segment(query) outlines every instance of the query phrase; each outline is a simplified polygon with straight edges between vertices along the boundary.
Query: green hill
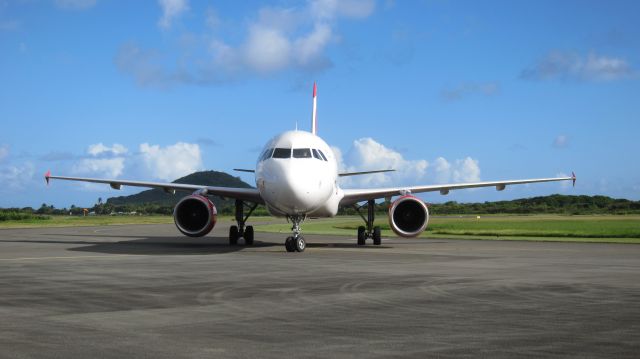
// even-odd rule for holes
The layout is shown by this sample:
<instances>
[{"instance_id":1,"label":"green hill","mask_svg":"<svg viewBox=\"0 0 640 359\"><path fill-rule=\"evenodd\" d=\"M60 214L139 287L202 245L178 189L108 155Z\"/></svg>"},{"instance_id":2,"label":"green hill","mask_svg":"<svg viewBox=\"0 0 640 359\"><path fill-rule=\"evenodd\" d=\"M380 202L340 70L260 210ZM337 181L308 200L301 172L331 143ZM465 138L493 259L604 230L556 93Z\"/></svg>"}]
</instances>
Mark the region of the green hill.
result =
<instances>
[{"instance_id":1,"label":"green hill","mask_svg":"<svg viewBox=\"0 0 640 359\"><path fill-rule=\"evenodd\" d=\"M181 198L188 194L188 192L178 191L175 195L166 193L160 189L150 189L133 195L114 197L107 199L106 204L112 206L130 206L151 205L159 207L173 207ZM201 172L196 172L173 181L173 183L181 183L212 186L248 188L252 187L238 178L223 172L211 171L203 171ZM233 206L234 201L230 199L223 199L217 196L209 196L219 209L225 208Z\"/></svg>"}]
</instances>

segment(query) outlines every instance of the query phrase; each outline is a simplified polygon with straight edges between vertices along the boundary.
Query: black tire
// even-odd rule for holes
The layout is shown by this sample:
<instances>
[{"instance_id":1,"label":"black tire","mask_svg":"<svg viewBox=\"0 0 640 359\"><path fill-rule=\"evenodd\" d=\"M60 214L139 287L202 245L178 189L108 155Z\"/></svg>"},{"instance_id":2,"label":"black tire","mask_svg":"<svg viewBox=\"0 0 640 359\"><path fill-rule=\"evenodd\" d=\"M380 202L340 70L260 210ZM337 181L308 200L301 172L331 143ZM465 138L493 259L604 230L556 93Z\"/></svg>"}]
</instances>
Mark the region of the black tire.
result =
<instances>
[{"instance_id":1,"label":"black tire","mask_svg":"<svg viewBox=\"0 0 640 359\"><path fill-rule=\"evenodd\" d=\"M357 238L357 244L361 246L366 244L366 234L365 232L366 230L364 226L360 226L358 227Z\"/></svg>"},{"instance_id":2,"label":"black tire","mask_svg":"<svg viewBox=\"0 0 640 359\"><path fill-rule=\"evenodd\" d=\"M379 226L375 226L373 230L373 241L374 245L381 245L381 229Z\"/></svg>"},{"instance_id":3,"label":"black tire","mask_svg":"<svg viewBox=\"0 0 640 359\"><path fill-rule=\"evenodd\" d=\"M303 252L304 251L306 247L306 243L303 237L301 236L299 236L293 240L293 243L295 251L299 252Z\"/></svg>"},{"instance_id":4,"label":"black tire","mask_svg":"<svg viewBox=\"0 0 640 359\"><path fill-rule=\"evenodd\" d=\"M234 225L235 226L231 226L229 230L229 244L233 246L237 245L239 236L238 227Z\"/></svg>"},{"instance_id":5,"label":"black tire","mask_svg":"<svg viewBox=\"0 0 640 359\"><path fill-rule=\"evenodd\" d=\"M293 238L288 236L285 242L285 247L288 253L289 252L294 252L295 250L293 242Z\"/></svg>"},{"instance_id":6,"label":"black tire","mask_svg":"<svg viewBox=\"0 0 640 359\"><path fill-rule=\"evenodd\" d=\"M247 226L245 229L244 235L245 245L250 246L254 244L254 230L252 226Z\"/></svg>"}]
</instances>

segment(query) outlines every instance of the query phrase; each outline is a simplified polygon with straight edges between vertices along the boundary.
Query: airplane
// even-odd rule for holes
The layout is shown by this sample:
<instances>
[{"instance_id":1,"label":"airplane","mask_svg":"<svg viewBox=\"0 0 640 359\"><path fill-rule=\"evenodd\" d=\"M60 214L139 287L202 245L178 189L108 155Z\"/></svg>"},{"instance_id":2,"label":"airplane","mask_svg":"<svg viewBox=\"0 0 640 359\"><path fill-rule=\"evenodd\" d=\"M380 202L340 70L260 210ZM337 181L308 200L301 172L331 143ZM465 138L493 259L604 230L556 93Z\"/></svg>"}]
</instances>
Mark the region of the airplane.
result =
<instances>
[{"instance_id":1,"label":"airplane","mask_svg":"<svg viewBox=\"0 0 640 359\"><path fill-rule=\"evenodd\" d=\"M436 191L445 196L452 190L483 187L494 187L500 192L510 185L558 181L572 181L575 187L576 176L563 177L496 181L358 189L340 188L338 178L388 172L394 169L385 169L357 172L339 172L336 157L331 148L317 133L317 86L314 81L311 131L296 130L280 133L267 142L261 152L254 169L233 169L237 171L254 173L256 188L236 188L170 183L58 176L53 176L49 170L45 175L47 186L52 179L109 184L111 188L119 190L123 186L158 188L175 195L176 191L193 192L181 199L174 208L173 215L176 227L183 234L190 237L201 237L206 235L216 226L217 212L215 205L207 196L214 195L235 200L235 225L230 227L228 238L230 245L237 245L240 238L244 238L244 244L250 246L254 241L254 228L246 223L258 205L264 205L270 214L277 217L285 217L292 225L292 235L286 238L285 247L288 252L303 252L307 245L301 233L301 224L306 218L335 217L340 207L354 207L365 223L357 229L357 245L366 245L366 239L371 239L374 245L381 245L381 231L379 226L375 226L375 200L383 198L390 201L395 197L388 210L388 217L391 229L400 237L416 237L427 228L429 214L428 205L413 194ZM367 210L366 217L361 211L365 206Z\"/></svg>"}]
</instances>

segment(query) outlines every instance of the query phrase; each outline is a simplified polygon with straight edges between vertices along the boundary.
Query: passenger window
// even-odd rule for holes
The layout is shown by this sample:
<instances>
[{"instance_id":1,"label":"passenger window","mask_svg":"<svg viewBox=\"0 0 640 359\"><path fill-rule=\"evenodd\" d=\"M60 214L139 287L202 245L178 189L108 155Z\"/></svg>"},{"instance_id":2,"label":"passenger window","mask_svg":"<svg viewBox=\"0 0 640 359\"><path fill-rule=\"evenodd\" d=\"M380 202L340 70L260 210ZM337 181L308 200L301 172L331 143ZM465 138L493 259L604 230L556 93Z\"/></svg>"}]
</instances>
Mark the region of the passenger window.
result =
<instances>
[{"instance_id":1,"label":"passenger window","mask_svg":"<svg viewBox=\"0 0 640 359\"><path fill-rule=\"evenodd\" d=\"M287 148L275 148L272 158L281 158L279 159L290 158L291 156L291 149Z\"/></svg>"},{"instance_id":2,"label":"passenger window","mask_svg":"<svg viewBox=\"0 0 640 359\"><path fill-rule=\"evenodd\" d=\"M328 161L326 157L322 151L320 150L318 150L319 154L320 154L324 161Z\"/></svg>"},{"instance_id":3,"label":"passenger window","mask_svg":"<svg viewBox=\"0 0 640 359\"><path fill-rule=\"evenodd\" d=\"M306 148L302 148L304 149L293 149L293 157L296 158L312 158L310 149Z\"/></svg>"},{"instance_id":4,"label":"passenger window","mask_svg":"<svg viewBox=\"0 0 640 359\"><path fill-rule=\"evenodd\" d=\"M312 149L313 157L319 160L323 160L322 159L318 153L319 152L315 149Z\"/></svg>"}]
</instances>

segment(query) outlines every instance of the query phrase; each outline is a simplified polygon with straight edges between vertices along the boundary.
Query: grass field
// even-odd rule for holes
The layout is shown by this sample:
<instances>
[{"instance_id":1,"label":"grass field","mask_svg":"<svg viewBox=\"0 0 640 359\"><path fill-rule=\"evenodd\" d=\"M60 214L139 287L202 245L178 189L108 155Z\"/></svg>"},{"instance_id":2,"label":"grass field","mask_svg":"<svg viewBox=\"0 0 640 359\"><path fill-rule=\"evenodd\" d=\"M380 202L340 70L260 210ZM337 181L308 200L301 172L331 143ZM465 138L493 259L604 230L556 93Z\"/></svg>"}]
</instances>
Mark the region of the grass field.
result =
<instances>
[{"instance_id":1,"label":"grass field","mask_svg":"<svg viewBox=\"0 0 640 359\"><path fill-rule=\"evenodd\" d=\"M427 230L420 237L441 238L467 238L501 240L579 241L584 242L599 242L640 243L640 216L572 216L547 215L543 216L493 216L477 218L475 216L465 217L448 216L431 218ZM304 233L313 234L326 234L355 236L357 227L364 223L357 217L337 217L333 219L311 220L304 223ZM255 231L278 232L287 233L290 229L290 225L282 224L271 224L257 227ZM385 217L376 223L381 226L383 236L387 237L394 236Z\"/></svg>"},{"instance_id":2,"label":"grass field","mask_svg":"<svg viewBox=\"0 0 640 359\"><path fill-rule=\"evenodd\" d=\"M0 228L25 228L48 227L94 226L122 225L131 224L170 224L174 223L173 217L160 215L144 216L63 216L52 215L45 219L12 220L4 221L0 221ZM251 221L255 222L262 221L273 220L273 217L251 217ZM232 221L232 216L219 216L217 222Z\"/></svg>"},{"instance_id":3,"label":"grass field","mask_svg":"<svg viewBox=\"0 0 640 359\"><path fill-rule=\"evenodd\" d=\"M614 216L579 216L541 215L539 216L483 216L479 219L474 216L460 216L431 217L428 228L420 237L502 240L570 241L593 242L640 243L640 215ZM91 216L87 217L71 216L52 216L48 219L38 219L0 222L0 228L60 227L75 226L101 226L131 224L173 224L173 216ZM322 234L348 236L355 236L358 226L364 224L359 217L337 217L329 219L309 219L303 225L303 232L307 234ZM271 232L289 234L291 226L285 220L271 217L251 217L250 224L254 224L256 232ZM380 217L376 223L382 227L384 237L396 237L390 229L386 217ZM221 223L230 223L234 219L229 216L222 216L217 220Z\"/></svg>"},{"instance_id":4,"label":"grass field","mask_svg":"<svg viewBox=\"0 0 640 359\"><path fill-rule=\"evenodd\" d=\"M173 217L169 216L89 216L85 217L79 216L62 216L52 215L45 219L12 220L0 222L0 228L22 228L45 227L58 227L81 226L98 226L109 225L132 224L150 224L173 223Z\"/></svg>"}]
</instances>

